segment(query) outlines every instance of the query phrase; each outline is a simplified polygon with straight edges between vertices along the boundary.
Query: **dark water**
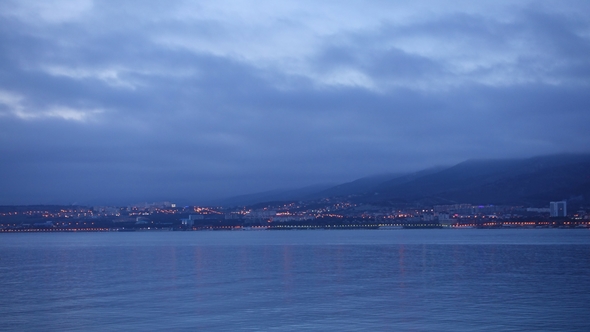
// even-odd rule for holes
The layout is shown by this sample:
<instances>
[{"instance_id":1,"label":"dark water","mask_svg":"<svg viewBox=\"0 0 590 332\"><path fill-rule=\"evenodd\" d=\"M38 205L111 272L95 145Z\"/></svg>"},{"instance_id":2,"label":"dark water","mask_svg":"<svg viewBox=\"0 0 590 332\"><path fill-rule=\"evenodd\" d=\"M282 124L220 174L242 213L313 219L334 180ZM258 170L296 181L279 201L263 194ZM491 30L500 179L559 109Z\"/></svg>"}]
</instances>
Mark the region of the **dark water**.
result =
<instances>
[{"instance_id":1,"label":"dark water","mask_svg":"<svg viewBox=\"0 0 590 332\"><path fill-rule=\"evenodd\" d=\"M423 230L273 231L35 234L0 234L0 330L77 331L149 331L154 330L259 331L590 331L590 230L539 229L535 230Z\"/></svg>"}]
</instances>

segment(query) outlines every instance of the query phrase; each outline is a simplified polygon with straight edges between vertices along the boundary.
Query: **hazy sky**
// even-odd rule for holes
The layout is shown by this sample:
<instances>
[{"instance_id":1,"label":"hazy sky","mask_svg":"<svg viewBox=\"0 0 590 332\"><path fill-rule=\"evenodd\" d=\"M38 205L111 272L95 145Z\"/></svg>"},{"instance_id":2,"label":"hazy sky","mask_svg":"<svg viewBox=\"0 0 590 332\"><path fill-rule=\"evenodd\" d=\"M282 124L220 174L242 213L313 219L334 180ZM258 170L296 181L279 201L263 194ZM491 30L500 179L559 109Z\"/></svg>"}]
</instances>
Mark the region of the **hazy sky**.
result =
<instances>
[{"instance_id":1,"label":"hazy sky","mask_svg":"<svg viewBox=\"0 0 590 332\"><path fill-rule=\"evenodd\" d=\"M435 165L453 164L471 158L496 158L590 151L590 1L305 1L181 1L1 0L0 11L0 204L123 204L144 201L169 200L193 205L211 198L320 183L343 182L378 173L416 170Z\"/></svg>"}]
</instances>

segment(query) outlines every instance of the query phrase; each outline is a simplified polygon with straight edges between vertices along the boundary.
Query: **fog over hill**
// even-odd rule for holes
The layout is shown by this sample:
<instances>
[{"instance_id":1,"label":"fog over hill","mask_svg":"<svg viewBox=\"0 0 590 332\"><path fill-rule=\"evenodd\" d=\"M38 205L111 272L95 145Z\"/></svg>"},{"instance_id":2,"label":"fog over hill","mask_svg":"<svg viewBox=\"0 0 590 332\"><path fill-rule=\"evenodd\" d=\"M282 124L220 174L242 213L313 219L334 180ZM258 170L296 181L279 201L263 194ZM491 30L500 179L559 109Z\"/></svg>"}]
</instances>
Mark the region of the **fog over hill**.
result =
<instances>
[{"instance_id":1,"label":"fog over hill","mask_svg":"<svg viewBox=\"0 0 590 332\"><path fill-rule=\"evenodd\" d=\"M216 203L221 205L228 206L250 205L262 202L279 201L286 201L300 199L313 195L326 189L335 186L332 184L319 184L306 187L294 189L280 189L251 194L241 195L228 198Z\"/></svg>"},{"instance_id":2,"label":"fog over hill","mask_svg":"<svg viewBox=\"0 0 590 332\"><path fill-rule=\"evenodd\" d=\"M269 192L261 194L245 195L226 200L223 205L243 205L271 201L308 200L323 198L348 199L358 203L384 204L388 205L403 204L415 204L428 205L461 203L480 204L495 204L545 206L550 201L565 199L582 203L590 203L590 154L562 154L521 159L513 159L469 160L450 167L437 167L406 174L388 174L371 176L327 188L315 187L308 187L296 190Z\"/></svg>"}]
</instances>

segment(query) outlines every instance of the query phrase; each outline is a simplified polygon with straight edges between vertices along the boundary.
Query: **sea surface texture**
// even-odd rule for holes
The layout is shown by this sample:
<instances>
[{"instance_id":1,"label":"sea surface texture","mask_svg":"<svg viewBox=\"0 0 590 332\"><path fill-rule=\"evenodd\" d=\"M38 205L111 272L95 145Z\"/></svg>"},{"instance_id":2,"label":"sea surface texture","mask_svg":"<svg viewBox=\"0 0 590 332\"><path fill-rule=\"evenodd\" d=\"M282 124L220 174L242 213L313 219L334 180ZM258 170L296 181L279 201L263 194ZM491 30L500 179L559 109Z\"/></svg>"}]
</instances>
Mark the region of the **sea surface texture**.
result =
<instances>
[{"instance_id":1,"label":"sea surface texture","mask_svg":"<svg viewBox=\"0 0 590 332\"><path fill-rule=\"evenodd\" d=\"M443 230L238 231L99 233L0 234L0 331L375 331L590 331L590 229Z\"/></svg>"}]
</instances>

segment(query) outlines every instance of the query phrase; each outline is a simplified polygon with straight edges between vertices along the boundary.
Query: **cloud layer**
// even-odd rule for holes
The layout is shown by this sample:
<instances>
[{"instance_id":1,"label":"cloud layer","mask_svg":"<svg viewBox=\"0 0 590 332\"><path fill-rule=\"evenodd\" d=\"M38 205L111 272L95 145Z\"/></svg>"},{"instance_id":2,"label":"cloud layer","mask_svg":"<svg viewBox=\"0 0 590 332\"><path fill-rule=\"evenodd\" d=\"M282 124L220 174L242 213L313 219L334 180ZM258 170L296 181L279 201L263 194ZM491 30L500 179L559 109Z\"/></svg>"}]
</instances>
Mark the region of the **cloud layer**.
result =
<instances>
[{"instance_id":1,"label":"cloud layer","mask_svg":"<svg viewBox=\"0 0 590 332\"><path fill-rule=\"evenodd\" d=\"M51 5L21 0L0 3L0 173L0 204L65 203L122 204L148 200L172 200L193 204L217 197L287 187L300 187L317 183L340 182L375 173L412 170L474 158L515 157L564 152L589 152L590 143L590 15L590 4L586 1L456 1L444 5L438 1L416 1L411 4L389 1L328 1L320 3L309 1L143 1L54 1Z\"/></svg>"}]
</instances>

